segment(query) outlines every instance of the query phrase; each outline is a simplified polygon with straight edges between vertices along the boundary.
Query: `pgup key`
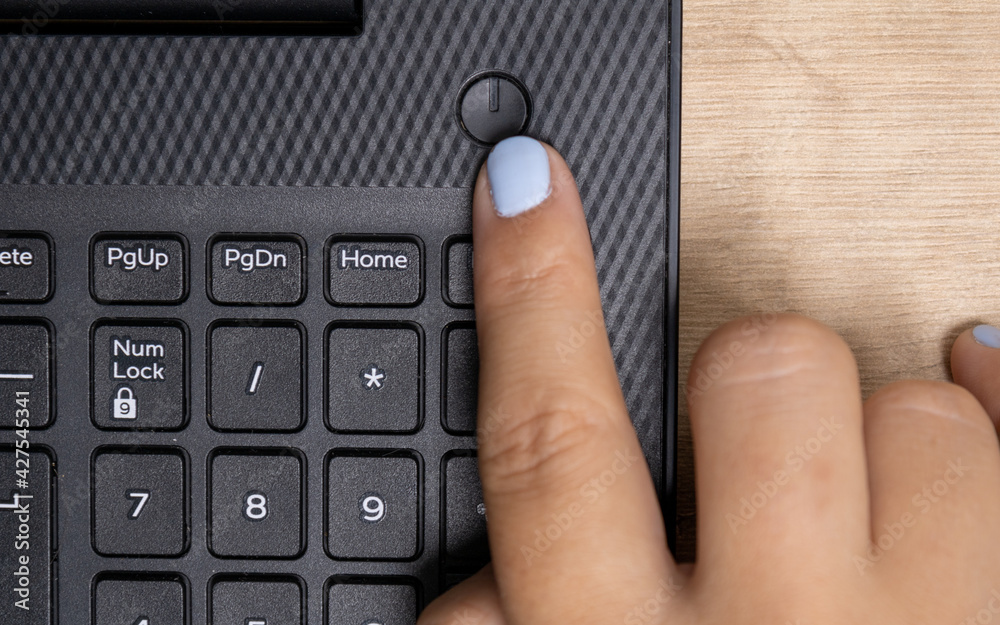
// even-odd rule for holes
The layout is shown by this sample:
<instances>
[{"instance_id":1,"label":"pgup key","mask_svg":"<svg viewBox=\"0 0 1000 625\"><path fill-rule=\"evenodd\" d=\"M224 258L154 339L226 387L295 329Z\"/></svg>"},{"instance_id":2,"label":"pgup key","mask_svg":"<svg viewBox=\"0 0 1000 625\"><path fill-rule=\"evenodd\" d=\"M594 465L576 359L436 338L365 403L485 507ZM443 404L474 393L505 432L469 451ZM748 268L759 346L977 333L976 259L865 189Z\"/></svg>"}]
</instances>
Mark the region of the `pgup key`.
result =
<instances>
[{"instance_id":1,"label":"pgup key","mask_svg":"<svg viewBox=\"0 0 1000 625\"><path fill-rule=\"evenodd\" d=\"M118 266L125 271L133 271L141 267L149 268L157 272L169 265L170 261L170 255L168 251L159 250L153 245L147 247L139 245L133 248L125 248L115 245L107 246L106 262L108 267Z\"/></svg>"},{"instance_id":2,"label":"pgup key","mask_svg":"<svg viewBox=\"0 0 1000 625\"><path fill-rule=\"evenodd\" d=\"M96 237L92 243L91 262L91 289L93 296L98 302L107 304L128 303L178 303L187 296L187 241L179 235L161 235L154 237L134 237L130 235L107 234Z\"/></svg>"}]
</instances>

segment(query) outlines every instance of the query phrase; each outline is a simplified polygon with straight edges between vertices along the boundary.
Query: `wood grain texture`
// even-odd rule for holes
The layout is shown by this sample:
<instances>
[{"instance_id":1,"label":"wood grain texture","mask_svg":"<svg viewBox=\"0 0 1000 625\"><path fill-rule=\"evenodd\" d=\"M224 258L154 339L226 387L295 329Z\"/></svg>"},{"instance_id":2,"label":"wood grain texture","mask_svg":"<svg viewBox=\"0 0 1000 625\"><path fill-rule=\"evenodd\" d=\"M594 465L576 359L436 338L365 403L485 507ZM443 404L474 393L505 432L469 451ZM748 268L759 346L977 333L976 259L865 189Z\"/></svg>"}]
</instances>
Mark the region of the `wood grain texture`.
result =
<instances>
[{"instance_id":1,"label":"wood grain texture","mask_svg":"<svg viewBox=\"0 0 1000 625\"><path fill-rule=\"evenodd\" d=\"M907 378L947 379L949 344L958 333L980 321L1000 323L1000 3L993 0L687 0L685 7L684 39L680 350L682 385L698 344L718 325L735 316L763 311L794 311L814 316L839 331L857 355L865 397L887 382ZM695 545L694 472L686 407L682 408L679 510L679 557L691 561Z\"/></svg>"}]
</instances>

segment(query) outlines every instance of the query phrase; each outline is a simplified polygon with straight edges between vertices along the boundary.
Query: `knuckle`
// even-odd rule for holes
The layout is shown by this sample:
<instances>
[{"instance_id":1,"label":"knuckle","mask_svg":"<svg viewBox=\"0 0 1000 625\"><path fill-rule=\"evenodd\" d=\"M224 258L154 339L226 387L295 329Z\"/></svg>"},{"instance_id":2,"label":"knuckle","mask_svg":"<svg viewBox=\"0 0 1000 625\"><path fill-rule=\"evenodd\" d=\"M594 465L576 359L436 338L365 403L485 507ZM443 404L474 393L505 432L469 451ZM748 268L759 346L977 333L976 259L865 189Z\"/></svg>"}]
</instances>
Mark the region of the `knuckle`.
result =
<instances>
[{"instance_id":1,"label":"knuckle","mask_svg":"<svg viewBox=\"0 0 1000 625\"><path fill-rule=\"evenodd\" d=\"M482 292L486 295L492 294L500 304L507 302L532 301L558 299L564 294L573 292L579 288L581 282L578 269L573 261L549 249L546 253L532 255L531 259L520 257L514 262L494 267L483 278Z\"/></svg>"},{"instance_id":2,"label":"knuckle","mask_svg":"<svg viewBox=\"0 0 1000 625\"><path fill-rule=\"evenodd\" d=\"M480 451L480 461L484 477L484 485L488 482L493 489L508 493L532 493L575 480L593 461L595 456L607 441L621 436L612 418L602 409L592 404L554 406L539 410L514 422L499 435L491 437Z\"/></svg>"}]
</instances>

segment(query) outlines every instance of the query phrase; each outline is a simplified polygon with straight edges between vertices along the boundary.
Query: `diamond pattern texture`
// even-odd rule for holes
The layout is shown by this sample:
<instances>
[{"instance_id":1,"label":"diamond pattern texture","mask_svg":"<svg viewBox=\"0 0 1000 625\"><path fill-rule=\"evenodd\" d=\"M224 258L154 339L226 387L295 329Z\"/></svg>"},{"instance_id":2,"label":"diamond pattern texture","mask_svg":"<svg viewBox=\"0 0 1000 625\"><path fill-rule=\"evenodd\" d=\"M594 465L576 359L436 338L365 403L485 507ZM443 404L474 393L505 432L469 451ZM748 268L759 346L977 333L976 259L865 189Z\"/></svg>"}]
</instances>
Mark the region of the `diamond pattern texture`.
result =
<instances>
[{"instance_id":1,"label":"diamond pattern texture","mask_svg":"<svg viewBox=\"0 0 1000 625\"><path fill-rule=\"evenodd\" d=\"M503 69L521 78L533 96L534 116L528 133L553 144L563 153L578 177L594 238L608 325L629 407L652 459L660 460L658 443L662 430L662 346L665 225L668 9L664 0L366 0L365 34L354 38L0 37L0 184L343 186L470 187L485 153L459 131L455 114L457 93L468 76L483 69Z\"/></svg>"}]
</instances>

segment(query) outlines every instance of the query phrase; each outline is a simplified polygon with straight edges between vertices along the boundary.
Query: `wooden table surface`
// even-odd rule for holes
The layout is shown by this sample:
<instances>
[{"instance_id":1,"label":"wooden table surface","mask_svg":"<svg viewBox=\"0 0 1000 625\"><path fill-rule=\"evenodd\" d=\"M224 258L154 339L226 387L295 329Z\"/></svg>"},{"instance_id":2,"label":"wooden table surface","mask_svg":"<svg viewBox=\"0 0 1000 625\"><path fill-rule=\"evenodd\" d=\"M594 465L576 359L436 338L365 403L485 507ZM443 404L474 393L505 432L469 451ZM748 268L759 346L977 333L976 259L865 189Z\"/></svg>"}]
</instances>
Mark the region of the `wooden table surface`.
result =
<instances>
[{"instance_id":1,"label":"wooden table surface","mask_svg":"<svg viewBox=\"0 0 1000 625\"><path fill-rule=\"evenodd\" d=\"M682 385L697 346L717 325L735 316L763 311L794 311L817 317L838 331L855 351L866 397L887 382L907 378L947 379L950 343L959 332L981 321L1000 323L1000 1L984 0L686 0L684 14L680 358ZM694 472L686 407L682 407L679 500L679 556L693 560L695 540Z\"/></svg>"}]
</instances>

